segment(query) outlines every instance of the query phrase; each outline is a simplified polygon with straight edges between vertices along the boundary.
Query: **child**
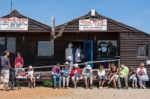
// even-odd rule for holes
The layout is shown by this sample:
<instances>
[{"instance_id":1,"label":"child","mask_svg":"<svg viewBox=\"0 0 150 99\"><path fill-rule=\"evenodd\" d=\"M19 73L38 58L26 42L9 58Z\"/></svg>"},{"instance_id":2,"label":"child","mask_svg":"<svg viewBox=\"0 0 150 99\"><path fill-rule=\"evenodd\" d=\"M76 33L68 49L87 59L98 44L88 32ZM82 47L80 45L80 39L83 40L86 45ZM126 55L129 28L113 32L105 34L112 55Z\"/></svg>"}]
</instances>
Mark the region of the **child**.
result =
<instances>
[{"instance_id":1,"label":"child","mask_svg":"<svg viewBox=\"0 0 150 99\"><path fill-rule=\"evenodd\" d=\"M23 69L19 72L19 76L26 77L26 74L25 69Z\"/></svg>"},{"instance_id":2,"label":"child","mask_svg":"<svg viewBox=\"0 0 150 99\"><path fill-rule=\"evenodd\" d=\"M129 71L129 80L132 81L132 86L133 88L137 88L137 79L136 74L133 69L132 67Z\"/></svg>"},{"instance_id":3,"label":"child","mask_svg":"<svg viewBox=\"0 0 150 99\"><path fill-rule=\"evenodd\" d=\"M30 80L33 87L34 89L35 85L35 80L33 68L32 66L29 66L28 73L28 77Z\"/></svg>"},{"instance_id":4,"label":"child","mask_svg":"<svg viewBox=\"0 0 150 99\"><path fill-rule=\"evenodd\" d=\"M104 85L106 79L106 75L105 70L103 65L100 65L97 73L99 82L99 87Z\"/></svg>"}]
</instances>

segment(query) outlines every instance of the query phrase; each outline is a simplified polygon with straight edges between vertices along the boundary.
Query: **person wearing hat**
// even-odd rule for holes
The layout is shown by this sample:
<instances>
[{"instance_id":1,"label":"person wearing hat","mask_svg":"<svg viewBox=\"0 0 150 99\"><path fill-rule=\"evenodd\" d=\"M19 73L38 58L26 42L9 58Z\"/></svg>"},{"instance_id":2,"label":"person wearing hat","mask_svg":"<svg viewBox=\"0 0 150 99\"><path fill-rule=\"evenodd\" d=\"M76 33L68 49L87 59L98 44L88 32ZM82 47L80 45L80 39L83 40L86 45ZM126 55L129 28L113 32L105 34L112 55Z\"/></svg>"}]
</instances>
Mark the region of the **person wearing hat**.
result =
<instances>
[{"instance_id":1,"label":"person wearing hat","mask_svg":"<svg viewBox=\"0 0 150 99\"><path fill-rule=\"evenodd\" d=\"M61 88L61 79L62 81L61 73L60 64L58 62L57 65L53 67L52 71L52 75L54 83L54 90L58 85L58 88Z\"/></svg>"},{"instance_id":2,"label":"person wearing hat","mask_svg":"<svg viewBox=\"0 0 150 99\"><path fill-rule=\"evenodd\" d=\"M74 88L78 87L77 86L77 84L81 76L81 70L78 66L78 64L74 64L74 67L72 68L70 76L71 76L72 81L74 85Z\"/></svg>"},{"instance_id":3,"label":"person wearing hat","mask_svg":"<svg viewBox=\"0 0 150 99\"><path fill-rule=\"evenodd\" d=\"M68 88L69 84L70 74L69 66L69 62L65 62L65 64L63 65L65 65L63 69L62 68L62 73L63 85L63 89L64 87Z\"/></svg>"},{"instance_id":4,"label":"person wearing hat","mask_svg":"<svg viewBox=\"0 0 150 99\"><path fill-rule=\"evenodd\" d=\"M28 75L27 75L31 82L32 87L34 88L35 87L35 83L36 81L35 80L33 67L30 65L28 69Z\"/></svg>"},{"instance_id":5,"label":"person wearing hat","mask_svg":"<svg viewBox=\"0 0 150 99\"><path fill-rule=\"evenodd\" d=\"M88 87L88 79L90 83L89 87L92 88L93 80L93 71L90 65L88 65L83 69L82 73L84 80L84 82L87 89Z\"/></svg>"}]
</instances>

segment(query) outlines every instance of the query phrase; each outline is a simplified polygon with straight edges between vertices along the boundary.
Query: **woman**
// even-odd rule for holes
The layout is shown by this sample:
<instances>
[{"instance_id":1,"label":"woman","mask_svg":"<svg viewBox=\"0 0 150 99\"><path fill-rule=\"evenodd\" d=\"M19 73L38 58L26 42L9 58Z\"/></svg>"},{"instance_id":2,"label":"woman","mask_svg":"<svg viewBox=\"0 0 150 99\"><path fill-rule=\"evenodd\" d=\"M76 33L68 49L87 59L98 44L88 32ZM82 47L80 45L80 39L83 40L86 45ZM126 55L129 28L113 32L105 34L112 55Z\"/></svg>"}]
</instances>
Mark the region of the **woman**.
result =
<instances>
[{"instance_id":1,"label":"woman","mask_svg":"<svg viewBox=\"0 0 150 99\"><path fill-rule=\"evenodd\" d=\"M74 64L74 66L72 70L71 69L71 74L70 75L74 85L74 88L78 87L77 86L77 84L81 76L81 71L79 67L78 68L78 64Z\"/></svg>"},{"instance_id":2,"label":"woman","mask_svg":"<svg viewBox=\"0 0 150 99\"><path fill-rule=\"evenodd\" d=\"M106 75L105 70L103 65L100 65L97 73L99 82L99 87L104 85L106 79Z\"/></svg>"},{"instance_id":3,"label":"woman","mask_svg":"<svg viewBox=\"0 0 150 99\"><path fill-rule=\"evenodd\" d=\"M52 68L52 75L53 79L54 89L58 87L60 90L61 86L61 79L62 81L61 72L62 72L60 66L60 64L58 62L57 65Z\"/></svg>"},{"instance_id":4,"label":"woman","mask_svg":"<svg viewBox=\"0 0 150 99\"><path fill-rule=\"evenodd\" d=\"M86 89L88 88L88 85L90 89L92 89L92 85L93 85L93 71L90 65L87 65L85 68L84 67L82 73L84 79L84 83L85 83ZM88 81L90 82L88 83ZM89 85L90 84L90 85Z\"/></svg>"},{"instance_id":5,"label":"woman","mask_svg":"<svg viewBox=\"0 0 150 99\"><path fill-rule=\"evenodd\" d=\"M70 73L69 66L69 62L65 62L65 66L62 70L62 74L63 84L63 89L64 87L68 88L69 84Z\"/></svg>"},{"instance_id":6,"label":"woman","mask_svg":"<svg viewBox=\"0 0 150 99\"><path fill-rule=\"evenodd\" d=\"M116 82L119 77L118 74L118 68L113 64L111 64L111 68L108 76L109 80L108 84L111 84L109 83L113 82L113 85L115 89L117 87Z\"/></svg>"},{"instance_id":7,"label":"woman","mask_svg":"<svg viewBox=\"0 0 150 99\"><path fill-rule=\"evenodd\" d=\"M15 59L15 73L18 77L19 72L21 71L23 66L24 66L24 60L20 53L18 51L17 56Z\"/></svg>"},{"instance_id":8,"label":"woman","mask_svg":"<svg viewBox=\"0 0 150 99\"><path fill-rule=\"evenodd\" d=\"M144 63L141 63L139 67L138 69L137 67L137 73L136 71L137 75L137 76L139 80L139 82L140 88L141 88L145 89L146 81L150 80L149 79L149 77L148 77L146 68L144 68Z\"/></svg>"}]
</instances>

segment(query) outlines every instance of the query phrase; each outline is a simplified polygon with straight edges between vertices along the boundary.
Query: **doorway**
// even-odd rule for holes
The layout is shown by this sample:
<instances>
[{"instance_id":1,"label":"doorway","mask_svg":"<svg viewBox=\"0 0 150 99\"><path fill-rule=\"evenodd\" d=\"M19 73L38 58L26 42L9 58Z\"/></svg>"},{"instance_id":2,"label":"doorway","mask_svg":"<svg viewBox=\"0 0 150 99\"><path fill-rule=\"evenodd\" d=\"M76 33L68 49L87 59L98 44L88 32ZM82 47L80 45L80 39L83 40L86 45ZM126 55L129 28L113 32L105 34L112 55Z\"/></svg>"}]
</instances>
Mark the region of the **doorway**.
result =
<instances>
[{"instance_id":1,"label":"doorway","mask_svg":"<svg viewBox=\"0 0 150 99\"><path fill-rule=\"evenodd\" d=\"M85 40L81 41L73 41L71 42L73 46L73 59L75 64L76 62L76 54L75 56L76 52L76 51L78 48L79 46L81 49L81 63L84 62L94 61L93 60L93 49L94 43L93 45L93 40ZM90 64L92 68L93 68L93 64Z\"/></svg>"}]
</instances>

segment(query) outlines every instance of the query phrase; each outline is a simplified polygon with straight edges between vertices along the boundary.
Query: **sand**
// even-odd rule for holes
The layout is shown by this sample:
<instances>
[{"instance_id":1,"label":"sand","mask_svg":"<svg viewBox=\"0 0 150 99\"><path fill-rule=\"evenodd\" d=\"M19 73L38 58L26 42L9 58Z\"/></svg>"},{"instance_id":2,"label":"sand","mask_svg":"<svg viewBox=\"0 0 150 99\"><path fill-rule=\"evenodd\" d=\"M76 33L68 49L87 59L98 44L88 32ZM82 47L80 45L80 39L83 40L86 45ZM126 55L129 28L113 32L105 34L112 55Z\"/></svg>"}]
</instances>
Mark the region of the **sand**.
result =
<instances>
[{"instance_id":1,"label":"sand","mask_svg":"<svg viewBox=\"0 0 150 99\"><path fill-rule=\"evenodd\" d=\"M24 87L20 89L22 90L11 90L7 92L3 90L0 90L0 99L150 99L150 89L133 89L129 88L128 90L124 89L120 89L106 88L99 89L95 87L96 88L90 89L85 89L81 87L76 89L72 88L66 89L57 89L41 87L36 87L35 89L31 89L26 87Z\"/></svg>"}]
</instances>

